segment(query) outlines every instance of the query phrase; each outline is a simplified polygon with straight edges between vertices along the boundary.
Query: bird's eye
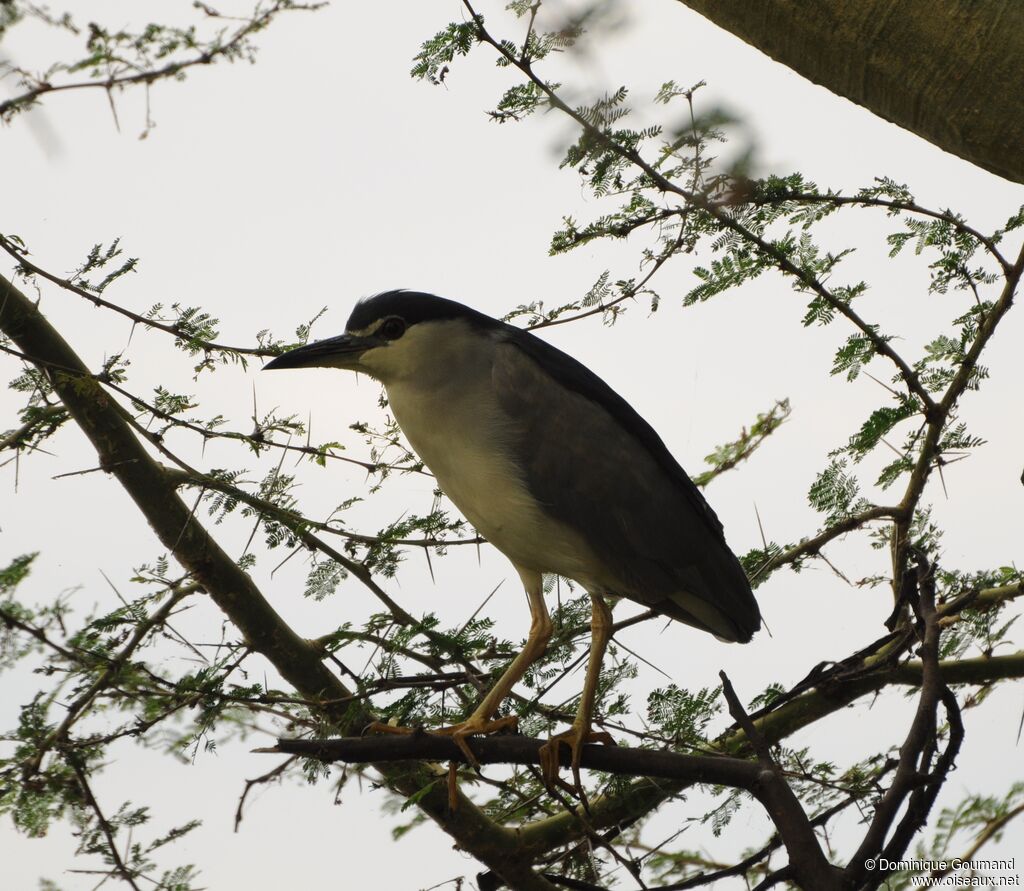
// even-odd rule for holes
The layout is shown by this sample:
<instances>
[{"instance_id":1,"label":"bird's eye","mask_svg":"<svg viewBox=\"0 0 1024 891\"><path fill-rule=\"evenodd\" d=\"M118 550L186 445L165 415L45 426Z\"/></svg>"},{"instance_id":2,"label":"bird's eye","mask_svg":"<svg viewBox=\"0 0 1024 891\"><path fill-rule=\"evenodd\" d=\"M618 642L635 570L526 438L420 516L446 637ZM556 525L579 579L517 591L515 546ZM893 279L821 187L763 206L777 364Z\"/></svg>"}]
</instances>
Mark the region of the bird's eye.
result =
<instances>
[{"instance_id":1,"label":"bird's eye","mask_svg":"<svg viewBox=\"0 0 1024 891\"><path fill-rule=\"evenodd\" d=\"M406 329L406 325L401 318L393 317L386 320L378 329L378 333L385 339L391 341L398 339L403 335Z\"/></svg>"}]
</instances>

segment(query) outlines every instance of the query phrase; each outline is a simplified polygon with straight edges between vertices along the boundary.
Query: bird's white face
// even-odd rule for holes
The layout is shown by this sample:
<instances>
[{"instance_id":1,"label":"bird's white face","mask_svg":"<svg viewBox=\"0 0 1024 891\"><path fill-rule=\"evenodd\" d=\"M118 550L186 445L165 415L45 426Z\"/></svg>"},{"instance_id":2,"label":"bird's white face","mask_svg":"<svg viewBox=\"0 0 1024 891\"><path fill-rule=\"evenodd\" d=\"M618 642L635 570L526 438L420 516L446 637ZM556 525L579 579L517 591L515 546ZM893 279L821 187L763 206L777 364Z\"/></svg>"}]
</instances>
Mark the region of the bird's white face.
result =
<instances>
[{"instance_id":1,"label":"bird's white face","mask_svg":"<svg viewBox=\"0 0 1024 891\"><path fill-rule=\"evenodd\" d=\"M364 330L346 332L349 336L366 340L375 344L358 356L357 364L354 369L365 373L385 384L428 375L446 348L450 329L462 327L449 322L425 321L408 327L400 320L391 317L376 321ZM401 330L401 334L396 337L392 336Z\"/></svg>"},{"instance_id":2,"label":"bird's white face","mask_svg":"<svg viewBox=\"0 0 1024 891\"><path fill-rule=\"evenodd\" d=\"M328 367L365 373L386 384L416 376L429 375L438 362L439 350L443 351L449 338L448 328L453 328L456 340L463 325L448 321L425 321L409 326L400 316L390 315L377 319L360 329L349 329L342 335L305 345L280 356L268 364L267 368L291 368Z\"/></svg>"}]
</instances>

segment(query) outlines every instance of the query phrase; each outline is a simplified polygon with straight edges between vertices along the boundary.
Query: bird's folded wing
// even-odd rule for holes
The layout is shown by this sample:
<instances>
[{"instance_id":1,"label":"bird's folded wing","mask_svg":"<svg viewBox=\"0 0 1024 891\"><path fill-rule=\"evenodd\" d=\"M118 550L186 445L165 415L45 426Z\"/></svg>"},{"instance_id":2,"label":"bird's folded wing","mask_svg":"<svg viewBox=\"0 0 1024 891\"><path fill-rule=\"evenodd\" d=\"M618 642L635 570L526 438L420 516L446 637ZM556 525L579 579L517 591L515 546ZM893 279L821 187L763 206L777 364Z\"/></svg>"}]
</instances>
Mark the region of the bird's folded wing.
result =
<instances>
[{"instance_id":1,"label":"bird's folded wing","mask_svg":"<svg viewBox=\"0 0 1024 891\"><path fill-rule=\"evenodd\" d=\"M523 469L526 485L546 512L581 535L601 562L600 576L608 581L609 593L624 596L728 640L747 641L760 625L760 615L742 567L727 545L718 519L650 426L598 377L570 357L529 335L523 343L505 342L497 347L492 373L495 395L515 424L509 439L516 453L511 457Z\"/></svg>"}]
</instances>

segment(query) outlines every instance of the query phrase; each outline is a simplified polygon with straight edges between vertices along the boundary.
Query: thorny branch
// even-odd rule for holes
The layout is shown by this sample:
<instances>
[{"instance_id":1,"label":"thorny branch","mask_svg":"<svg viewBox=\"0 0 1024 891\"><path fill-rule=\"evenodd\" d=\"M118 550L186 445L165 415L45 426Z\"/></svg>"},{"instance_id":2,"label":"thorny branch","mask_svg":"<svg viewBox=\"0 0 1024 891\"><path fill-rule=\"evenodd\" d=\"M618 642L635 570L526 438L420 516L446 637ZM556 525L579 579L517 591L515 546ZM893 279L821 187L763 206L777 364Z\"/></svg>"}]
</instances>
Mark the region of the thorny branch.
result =
<instances>
[{"instance_id":1,"label":"thorny branch","mask_svg":"<svg viewBox=\"0 0 1024 891\"><path fill-rule=\"evenodd\" d=\"M592 139L628 161L644 173L659 191L681 197L686 205L698 208L713 217L724 230L732 231L773 261L779 270L798 279L802 285L821 297L831 308L851 321L871 343L877 353L886 357L895 364L908 390L919 399L926 413L934 412L935 404L931 396L922 386L917 374L877 331L876 327L865 322L846 302L835 295L816 277L794 262L778 247L744 225L732 215L728 206L716 204L700 193L689 190L668 178L642 157L635 149L619 144L577 110L568 105L549 84L537 75L528 59L520 58L503 42L492 36L469 0L463 0L463 4L476 23L479 39L493 47L508 64L517 69L546 97L551 106L566 114ZM687 213L685 206L677 212L683 214Z\"/></svg>"},{"instance_id":2,"label":"thorny branch","mask_svg":"<svg viewBox=\"0 0 1024 891\"><path fill-rule=\"evenodd\" d=\"M77 779L85 802L95 815L105 840L107 850L113 866L112 872L122 879L135 891L142 891L135 880L138 876L124 861L119 850L113 827L111 826L93 792L86 773L74 757L70 757L68 761Z\"/></svg>"},{"instance_id":3,"label":"thorny branch","mask_svg":"<svg viewBox=\"0 0 1024 891\"><path fill-rule=\"evenodd\" d=\"M251 17L224 41L218 39L189 58L169 63L161 67L130 73L112 74L105 78L57 84L41 80L21 94L0 103L0 119L8 118L12 113L32 106L44 95L62 92L98 88L110 92L115 89L141 84L149 85L158 81L176 77L191 68L212 64L221 59L231 59L244 50L250 37L262 30L280 13L287 10L314 10L322 7L322 3L305 4L286 0L275 0L268 6L261 9L262 3L256 6ZM133 65L122 63L124 70L132 70ZM205 7L206 15L215 15L210 7ZM21 72L24 79L29 80L27 73Z\"/></svg>"},{"instance_id":4,"label":"thorny branch","mask_svg":"<svg viewBox=\"0 0 1024 891\"><path fill-rule=\"evenodd\" d=\"M756 754L759 767L756 786L750 789L768 811L789 853L789 868L802 886L824 890L838 887L836 869L829 863L816 839L813 826L775 759L768 744L745 710L725 672L720 672L723 690L731 715L740 727Z\"/></svg>"},{"instance_id":5,"label":"thorny branch","mask_svg":"<svg viewBox=\"0 0 1024 891\"><path fill-rule=\"evenodd\" d=\"M135 651L151 633L157 630L168 620L176 606L187 597L201 590L198 585L182 585L174 587L162 605L147 619L137 624L129 639L115 657L109 661L90 686L78 696L67 706L65 718L38 747L32 762L25 767L25 775L29 776L37 770L49 750L62 744L76 721L101 692L116 680L118 673Z\"/></svg>"}]
</instances>

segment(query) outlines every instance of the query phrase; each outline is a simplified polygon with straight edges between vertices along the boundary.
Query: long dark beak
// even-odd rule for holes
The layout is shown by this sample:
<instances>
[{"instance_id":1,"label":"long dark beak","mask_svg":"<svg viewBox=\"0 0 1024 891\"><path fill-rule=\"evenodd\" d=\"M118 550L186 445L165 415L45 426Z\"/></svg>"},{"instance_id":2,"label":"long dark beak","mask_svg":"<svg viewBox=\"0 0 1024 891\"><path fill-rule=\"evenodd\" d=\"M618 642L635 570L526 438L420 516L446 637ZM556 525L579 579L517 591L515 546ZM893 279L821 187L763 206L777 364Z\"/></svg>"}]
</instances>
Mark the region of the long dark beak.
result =
<instances>
[{"instance_id":1,"label":"long dark beak","mask_svg":"<svg viewBox=\"0 0 1024 891\"><path fill-rule=\"evenodd\" d=\"M263 370L315 367L355 368L358 359L364 352L383 343L381 339L374 336L364 337L346 334L305 345L282 354L265 365Z\"/></svg>"}]
</instances>

